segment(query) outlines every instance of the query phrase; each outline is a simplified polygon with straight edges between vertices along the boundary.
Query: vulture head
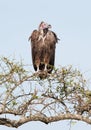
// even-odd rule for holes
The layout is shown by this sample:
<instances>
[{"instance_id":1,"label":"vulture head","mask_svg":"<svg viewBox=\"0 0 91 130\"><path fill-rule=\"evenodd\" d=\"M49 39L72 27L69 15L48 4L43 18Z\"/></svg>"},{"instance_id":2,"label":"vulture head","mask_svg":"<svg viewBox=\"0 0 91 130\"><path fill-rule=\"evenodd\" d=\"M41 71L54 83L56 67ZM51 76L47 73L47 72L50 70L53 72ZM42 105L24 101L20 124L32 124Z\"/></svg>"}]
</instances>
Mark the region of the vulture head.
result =
<instances>
[{"instance_id":1,"label":"vulture head","mask_svg":"<svg viewBox=\"0 0 91 130\"><path fill-rule=\"evenodd\" d=\"M50 29L51 27L51 25L42 21L39 26L39 30Z\"/></svg>"}]
</instances>

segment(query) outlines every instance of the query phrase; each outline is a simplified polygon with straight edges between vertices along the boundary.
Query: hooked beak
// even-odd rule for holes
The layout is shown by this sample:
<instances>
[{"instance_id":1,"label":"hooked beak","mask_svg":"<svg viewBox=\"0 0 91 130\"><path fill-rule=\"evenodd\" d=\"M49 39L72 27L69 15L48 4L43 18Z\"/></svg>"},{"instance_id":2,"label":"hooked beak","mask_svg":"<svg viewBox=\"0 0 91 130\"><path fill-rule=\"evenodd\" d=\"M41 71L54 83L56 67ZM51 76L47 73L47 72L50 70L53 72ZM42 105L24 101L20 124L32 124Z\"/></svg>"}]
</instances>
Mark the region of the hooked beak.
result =
<instances>
[{"instance_id":1,"label":"hooked beak","mask_svg":"<svg viewBox=\"0 0 91 130\"><path fill-rule=\"evenodd\" d=\"M48 28L52 28L52 27L49 23Z\"/></svg>"}]
</instances>

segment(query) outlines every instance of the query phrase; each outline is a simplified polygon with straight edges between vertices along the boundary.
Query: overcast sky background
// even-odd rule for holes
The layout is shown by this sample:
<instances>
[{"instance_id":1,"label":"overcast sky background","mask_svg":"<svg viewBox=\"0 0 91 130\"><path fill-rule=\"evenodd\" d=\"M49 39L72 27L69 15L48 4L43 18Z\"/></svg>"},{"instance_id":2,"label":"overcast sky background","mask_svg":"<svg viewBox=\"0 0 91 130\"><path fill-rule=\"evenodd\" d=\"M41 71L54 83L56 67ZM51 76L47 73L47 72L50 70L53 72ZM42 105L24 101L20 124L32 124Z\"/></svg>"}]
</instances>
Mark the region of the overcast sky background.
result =
<instances>
[{"instance_id":1,"label":"overcast sky background","mask_svg":"<svg viewBox=\"0 0 91 130\"><path fill-rule=\"evenodd\" d=\"M73 65L73 67L77 68L85 75L87 79L91 79L91 0L48 0L42 1L44 0L0 0L0 56L6 56L10 58L14 57L17 60L23 59L24 64L30 65L30 66L32 70L33 68L31 65L32 64L30 47L30 43L28 42L28 38L34 29L37 29L38 26L41 21L44 21L52 25L52 30L57 34L60 39L60 41L57 45L56 50L56 55L55 66L57 67L62 66ZM56 130L69 130L69 122L67 121L58 121L60 122L53 123L46 125L40 122L30 122L18 128L18 130L23 130L28 129L33 130L51 130L49 129ZM91 126L86 124L86 123L81 122L77 122L76 124L72 126L71 130L81 130L79 129L87 130L91 130ZM0 129L9 130L16 130L13 128L9 128L4 126L0 126Z\"/></svg>"}]
</instances>

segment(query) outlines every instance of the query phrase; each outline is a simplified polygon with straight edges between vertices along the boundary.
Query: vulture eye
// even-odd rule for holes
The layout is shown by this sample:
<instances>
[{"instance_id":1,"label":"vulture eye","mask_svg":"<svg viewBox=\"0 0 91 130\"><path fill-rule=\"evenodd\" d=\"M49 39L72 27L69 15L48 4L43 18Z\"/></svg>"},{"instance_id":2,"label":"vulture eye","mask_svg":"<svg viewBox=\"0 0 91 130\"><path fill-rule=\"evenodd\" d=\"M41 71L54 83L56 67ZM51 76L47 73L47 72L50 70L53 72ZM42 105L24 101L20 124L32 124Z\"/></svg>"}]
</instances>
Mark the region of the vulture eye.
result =
<instances>
[{"instance_id":1,"label":"vulture eye","mask_svg":"<svg viewBox=\"0 0 91 130\"><path fill-rule=\"evenodd\" d=\"M42 25L44 29L45 27L46 29L47 25L45 23Z\"/></svg>"}]
</instances>

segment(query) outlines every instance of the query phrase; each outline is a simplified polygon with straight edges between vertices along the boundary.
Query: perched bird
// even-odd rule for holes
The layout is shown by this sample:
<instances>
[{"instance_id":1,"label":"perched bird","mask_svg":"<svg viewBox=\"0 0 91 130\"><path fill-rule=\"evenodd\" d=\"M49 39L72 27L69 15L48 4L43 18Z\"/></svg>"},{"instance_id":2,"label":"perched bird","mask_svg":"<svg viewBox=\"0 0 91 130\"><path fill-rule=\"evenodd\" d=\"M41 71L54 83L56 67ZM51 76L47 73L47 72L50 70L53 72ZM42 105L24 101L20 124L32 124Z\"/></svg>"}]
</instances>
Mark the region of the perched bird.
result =
<instances>
[{"instance_id":1,"label":"perched bird","mask_svg":"<svg viewBox=\"0 0 91 130\"><path fill-rule=\"evenodd\" d=\"M51 73L53 69L54 65L55 57L55 53L56 43L57 43L59 39L58 39L56 34L52 31L49 29L51 29L51 25L42 21L39 26L38 29L39 30L34 30L29 38L29 40L31 43L31 44L32 60L34 69L38 72L40 71L44 72L42 71L48 71L46 72Z\"/></svg>"}]
</instances>

